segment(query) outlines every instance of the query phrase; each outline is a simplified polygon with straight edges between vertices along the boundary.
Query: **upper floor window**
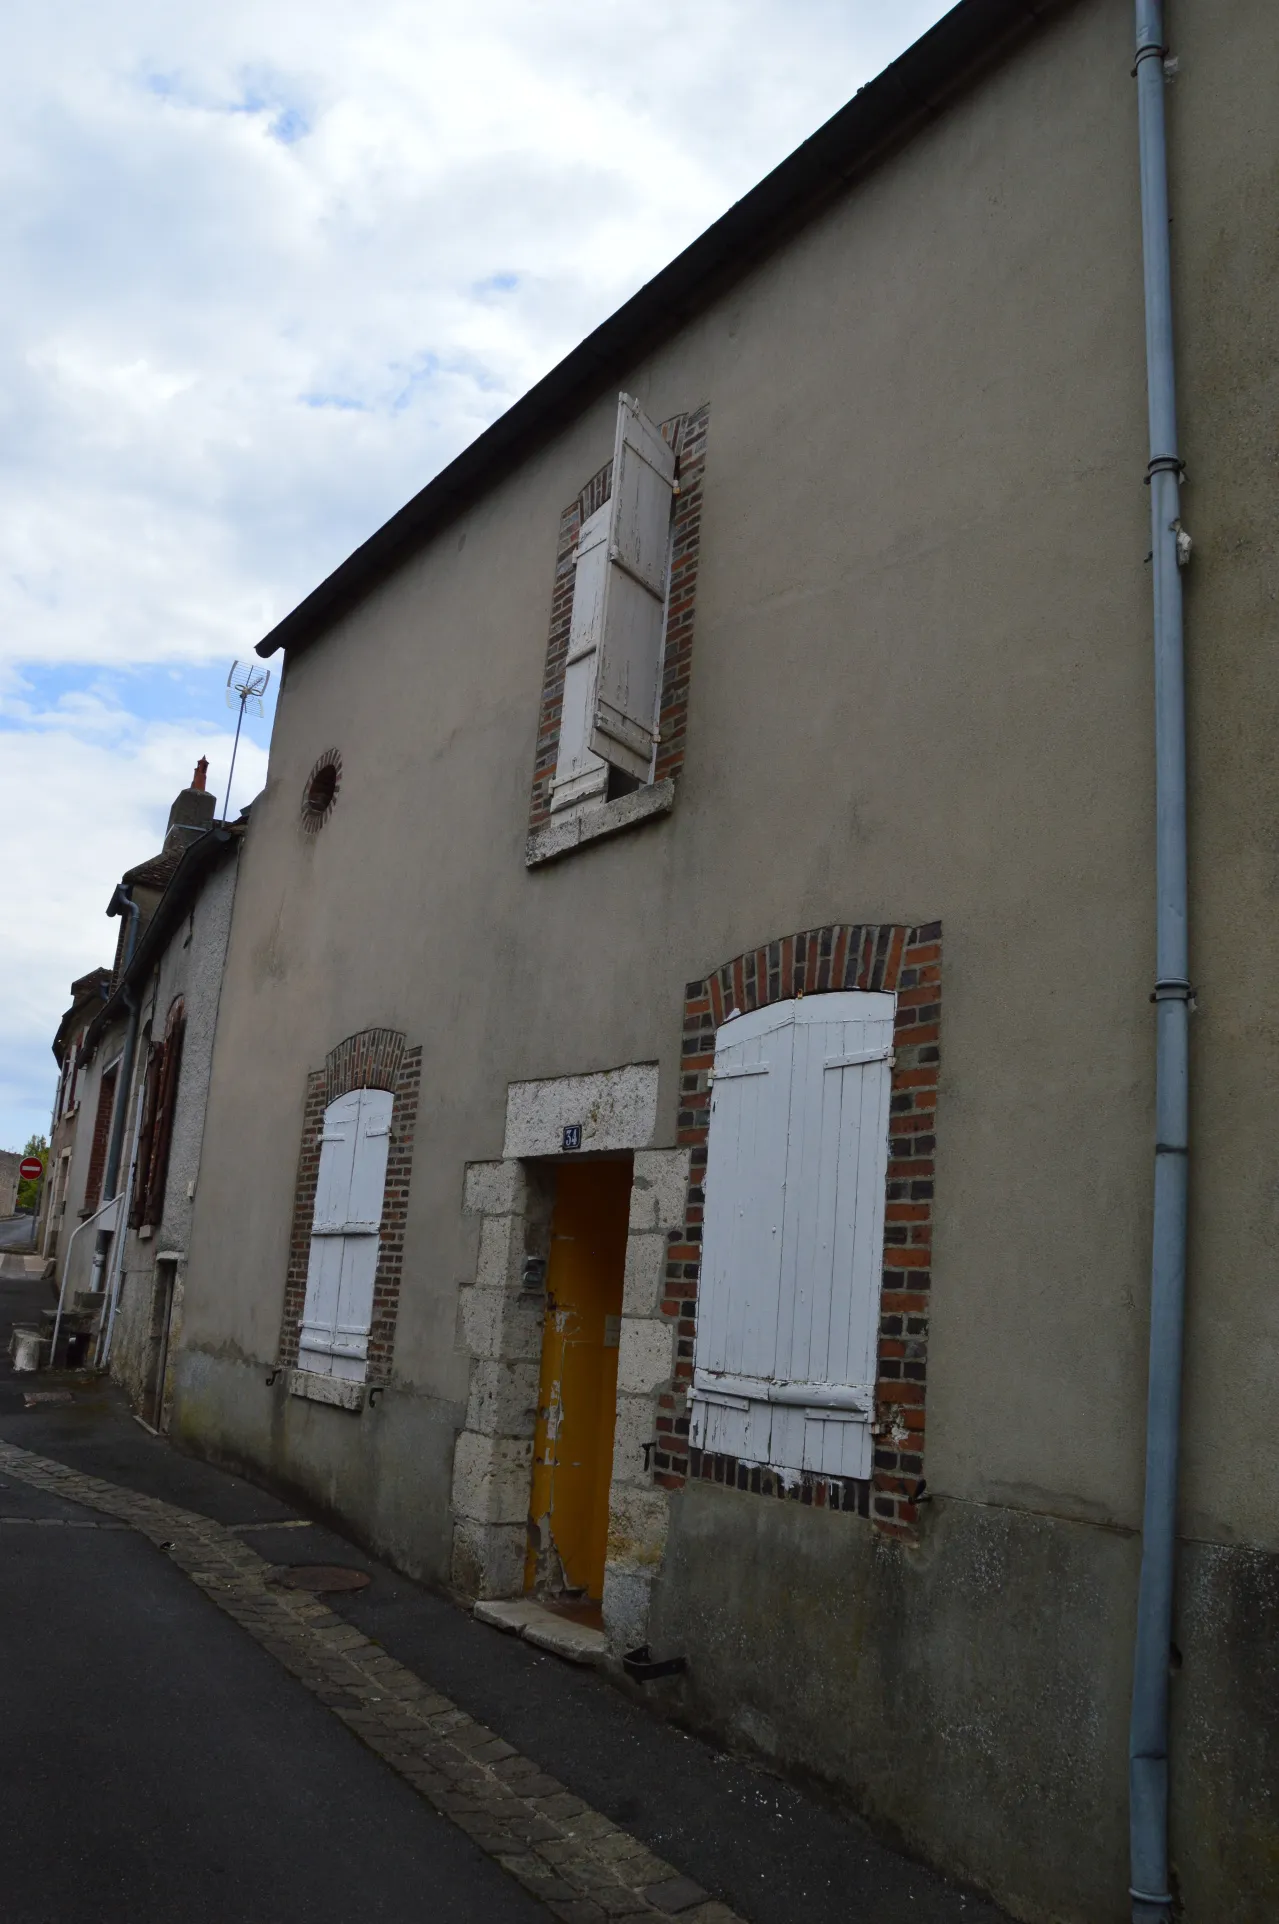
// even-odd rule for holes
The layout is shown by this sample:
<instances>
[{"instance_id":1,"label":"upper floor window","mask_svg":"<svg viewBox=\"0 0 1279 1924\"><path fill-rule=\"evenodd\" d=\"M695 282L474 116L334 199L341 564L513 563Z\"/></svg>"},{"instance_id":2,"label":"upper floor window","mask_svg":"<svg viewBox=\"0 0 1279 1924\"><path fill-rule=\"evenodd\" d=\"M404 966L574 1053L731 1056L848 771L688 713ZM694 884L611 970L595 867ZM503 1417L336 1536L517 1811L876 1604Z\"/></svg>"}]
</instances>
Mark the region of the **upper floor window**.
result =
<instances>
[{"instance_id":1,"label":"upper floor window","mask_svg":"<svg viewBox=\"0 0 1279 1924\"><path fill-rule=\"evenodd\" d=\"M553 815L586 802L597 802L652 781L658 740L658 719L670 560L675 457L671 447L632 397L619 396L610 496L583 522L577 544L571 622L564 676L558 755L549 803Z\"/></svg>"}]
</instances>

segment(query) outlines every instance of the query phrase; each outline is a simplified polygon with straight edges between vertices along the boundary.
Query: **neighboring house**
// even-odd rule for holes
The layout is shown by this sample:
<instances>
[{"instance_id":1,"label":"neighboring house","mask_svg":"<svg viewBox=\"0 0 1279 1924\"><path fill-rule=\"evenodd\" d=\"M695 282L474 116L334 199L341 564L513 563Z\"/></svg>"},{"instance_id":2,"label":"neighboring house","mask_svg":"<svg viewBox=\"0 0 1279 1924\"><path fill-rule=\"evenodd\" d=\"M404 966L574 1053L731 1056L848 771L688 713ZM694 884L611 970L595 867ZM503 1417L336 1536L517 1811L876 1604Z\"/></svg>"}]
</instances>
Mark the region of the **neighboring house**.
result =
<instances>
[{"instance_id":1,"label":"neighboring house","mask_svg":"<svg viewBox=\"0 0 1279 1924\"><path fill-rule=\"evenodd\" d=\"M52 1047L59 1070L50 1129L50 1140L37 1234L37 1246L46 1259L56 1261L65 1221L69 1178L81 1112L79 1054L88 1024L110 994L112 971L100 967L71 983L72 1002L61 1019Z\"/></svg>"},{"instance_id":2,"label":"neighboring house","mask_svg":"<svg viewBox=\"0 0 1279 1924\"><path fill-rule=\"evenodd\" d=\"M157 1428L164 1422L167 1361L174 1329L180 1328L183 1271L201 1147L208 1074L243 826L214 823L215 798L204 791L205 762L173 807L162 853L127 872L120 886L141 909L131 944L126 913L108 995L86 1026L76 1059L94 1124L69 1167L86 1230L62 1280L63 1301L73 1306L77 1291L104 1296L95 1355L122 1382L136 1407ZM108 1232L100 1243L91 1220L114 1193L122 1198L120 1224L106 1218ZM112 1139L117 1135L115 1180L111 1181ZM111 912L122 913L118 891Z\"/></svg>"},{"instance_id":3,"label":"neighboring house","mask_svg":"<svg viewBox=\"0 0 1279 1924\"><path fill-rule=\"evenodd\" d=\"M19 1172L22 1156L20 1152L0 1152L0 1218L11 1217L15 1214L20 1177Z\"/></svg>"},{"instance_id":4,"label":"neighboring house","mask_svg":"<svg viewBox=\"0 0 1279 1924\"><path fill-rule=\"evenodd\" d=\"M598 1601L610 1649L688 1658L664 1691L681 1716L828 1784L931 1860L983 1885L1024 1918L1108 1921L1127 1914L1127 1726L1143 1510L1156 1023L1187 984L1156 976L1151 564L1141 210L1130 13L1116 4L967 0L470 447L262 642L287 654L267 781L244 852L218 1022L173 1404L178 1442L304 1495L404 1569L467 1597ZM1196 1110L1172 1772L1174 1872L1190 1919L1276 1916L1279 1687L1272 1646L1279 1549L1273 1094L1279 1071L1269 969L1278 943L1274 504L1279 37L1268 6L1179 7L1169 85L1183 412L1181 448L1156 449L1154 500L1188 462ZM1154 528L1162 593L1178 582L1172 517ZM1140 86L1165 85L1152 40Z\"/></svg>"}]
</instances>

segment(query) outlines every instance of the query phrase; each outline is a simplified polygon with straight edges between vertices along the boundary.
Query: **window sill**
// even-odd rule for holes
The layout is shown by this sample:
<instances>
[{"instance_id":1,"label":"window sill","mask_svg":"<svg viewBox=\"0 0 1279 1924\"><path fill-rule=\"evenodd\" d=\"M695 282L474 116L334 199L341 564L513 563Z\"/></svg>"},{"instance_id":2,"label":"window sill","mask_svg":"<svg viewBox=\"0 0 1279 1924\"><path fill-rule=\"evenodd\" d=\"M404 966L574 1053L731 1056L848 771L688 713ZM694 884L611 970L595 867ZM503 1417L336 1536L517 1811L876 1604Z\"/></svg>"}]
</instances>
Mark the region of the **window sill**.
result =
<instances>
[{"instance_id":1,"label":"window sill","mask_svg":"<svg viewBox=\"0 0 1279 1924\"><path fill-rule=\"evenodd\" d=\"M292 1369L288 1372L287 1387L289 1395L358 1413L364 1406L367 1385L362 1382L299 1369Z\"/></svg>"},{"instance_id":2,"label":"window sill","mask_svg":"<svg viewBox=\"0 0 1279 1924\"><path fill-rule=\"evenodd\" d=\"M648 820L669 814L674 805L675 787L674 779L666 779L582 811L562 821L553 820L530 835L526 847L526 867L533 868L552 862L582 846L619 834Z\"/></svg>"}]
</instances>

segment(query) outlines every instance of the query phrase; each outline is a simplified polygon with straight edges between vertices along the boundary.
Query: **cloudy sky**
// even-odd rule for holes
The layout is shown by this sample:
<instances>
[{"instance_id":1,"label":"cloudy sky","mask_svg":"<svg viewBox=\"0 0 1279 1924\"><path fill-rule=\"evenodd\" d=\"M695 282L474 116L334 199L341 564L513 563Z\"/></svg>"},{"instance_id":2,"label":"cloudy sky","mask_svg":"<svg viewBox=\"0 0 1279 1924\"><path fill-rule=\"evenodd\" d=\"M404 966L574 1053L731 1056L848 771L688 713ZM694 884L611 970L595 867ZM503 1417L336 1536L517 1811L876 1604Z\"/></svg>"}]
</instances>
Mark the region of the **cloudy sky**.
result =
<instances>
[{"instance_id":1,"label":"cloudy sky","mask_svg":"<svg viewBox=\"0 0 1279 1924\"><path fill-rule=\"evenodd\" d=\"M169 802L203 752L223 796L233 723L223 700L227 671L306 591L574 344L946 10L921 0L598 0L589 8L559 0L218 0L8 0L0 42L0 793L8 871L0 953L0 1148L47 1128L54 1076L49 1043L72 978L111 958L114 927L102 913L118 874L159 847ZM234 813L264 778L270 717L247 726L235 778Z\"/></svg>"}]
</instances>

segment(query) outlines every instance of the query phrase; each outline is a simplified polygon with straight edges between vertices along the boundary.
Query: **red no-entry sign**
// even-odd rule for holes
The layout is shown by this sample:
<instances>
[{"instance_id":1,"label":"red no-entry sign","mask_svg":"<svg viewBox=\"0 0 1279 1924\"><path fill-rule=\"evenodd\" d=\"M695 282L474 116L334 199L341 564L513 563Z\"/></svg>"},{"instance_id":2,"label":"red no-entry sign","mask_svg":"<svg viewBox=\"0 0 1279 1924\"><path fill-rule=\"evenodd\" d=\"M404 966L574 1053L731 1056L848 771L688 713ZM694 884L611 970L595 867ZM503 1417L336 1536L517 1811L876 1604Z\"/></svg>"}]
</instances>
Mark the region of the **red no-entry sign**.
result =
<instances>
[{"instance_id":1,"label":"red no-entry sign","mask_svg":"<svg viewBox=\"0 0 1279 1924\"><path fill-rule=\"evenodd\" d=\"M19 1175L23 1181L38 1179L43 1173L43 1164L37 1157L26 1157L19 1163Z\"/></svg>"}]
</instances>

